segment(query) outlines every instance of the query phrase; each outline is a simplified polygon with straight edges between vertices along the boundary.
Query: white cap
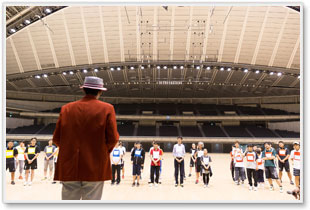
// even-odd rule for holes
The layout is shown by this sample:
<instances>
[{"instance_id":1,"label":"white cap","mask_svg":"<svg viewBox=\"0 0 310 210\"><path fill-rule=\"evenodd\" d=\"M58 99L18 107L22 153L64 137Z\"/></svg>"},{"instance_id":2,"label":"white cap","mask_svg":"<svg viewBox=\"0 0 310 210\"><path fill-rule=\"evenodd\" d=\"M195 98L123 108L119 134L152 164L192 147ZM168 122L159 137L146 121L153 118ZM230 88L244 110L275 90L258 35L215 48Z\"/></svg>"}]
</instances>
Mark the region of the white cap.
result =
<instances>
[{"instance_id":1,"label":"white cap","mask_svg":"<svg viewBox=\"0 0 310 210\"><path fill-rule=\"evenodd\" d=\"M294 146L295 144L300 145L300 142L296 141L294 142Z\"/></svg>"}]
</instances>

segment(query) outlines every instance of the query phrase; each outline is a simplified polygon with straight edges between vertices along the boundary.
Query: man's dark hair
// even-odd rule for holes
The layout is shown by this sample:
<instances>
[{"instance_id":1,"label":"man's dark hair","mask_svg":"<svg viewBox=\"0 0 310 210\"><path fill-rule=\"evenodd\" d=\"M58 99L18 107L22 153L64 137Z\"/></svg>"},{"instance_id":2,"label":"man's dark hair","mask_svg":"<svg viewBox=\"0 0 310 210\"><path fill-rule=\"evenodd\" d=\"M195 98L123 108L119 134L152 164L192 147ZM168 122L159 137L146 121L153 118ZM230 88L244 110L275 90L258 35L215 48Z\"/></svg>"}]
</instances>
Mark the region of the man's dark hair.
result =
<instances>
[{"instance_id":1,"label":"man's dark hair","mask_svg":"<svg viewBox=\"0 0 310 210\"><path fill-rule=\"evenodd\" d=\"M278 144L282 143L283 144L285 143L283 141L279 141Z\"/></svg>"},{"instance_id":2,"label":"man's dark hair","mask_svg":"<svg viewBox=\"0 0 310 210\"><path fill-rule=\"evenodd\" d=\"M271 145L273 144L270 142L265 142L264 145L266 144Z\"/></svg>"},{"instance_id":3,"label":"man's dark hair","mask_svg":"<svg viewBox=\"0 0 310 210\"><path fill-rule=\"evenodd\" d=\"M96 89L87 88L83 88L85 92L86 95L92 95L97 96L98 94L99 91L100 93L100 90Z\"/></svg>"},{"instance_id":4,"label":"man's dark hair","mask_svg":"<svg viewBox=\"0 0 310 210\"><path fill-rule=\"evenodd\" d=\"M247 147L253 147L253 144L248 144Z\"/></svg>"},{"instance_id":5,"label":"man's dark hair","mask_svg":"<svg viewBox=\"0 0 310 210\"><path fill-rule=\"evenodd\" d=\"M31 138L30 141L34 140L33 139L37 141L37 138L35 137Z\"/></svg>"},{"instance_id":6,"label":"man's dark hair","mask_svg":"<svg viewBox=\"0 0 310 210\"><path fill-rule=\"evenodd\" d=\"M155 141L154 140L153 145L157 145L159 144Z\"/></svg>"},{"instance_id":7,"label":"man's dark hair","mask_svg":"<svg viewBox=\"0 0 310 210\"><path fill-rule=\"evenodd\" d=\"M179 139L183 140L184 139L180 136L178 136L177 139Z\"/></svg>"},{"instance_id":8,"label":"man's dark hair","mask_svg":"<svg viewBox=\"0 0 310 210\"><path fill-rule=\"evenodd\" d=\"M20 141L19 144L24 143L25 145L25 142L24 141Z\"/></svg>"},{"instance_id":9,"label":"man's dark hair","mask_svg":"<svg viewBox=\"0 0 310 210\"><path fill-rule=\"evenodd\" d=\"M235 144L237 143L240 144L239 141L235 141L234 145Z\"/></svg>"}]
</instances>

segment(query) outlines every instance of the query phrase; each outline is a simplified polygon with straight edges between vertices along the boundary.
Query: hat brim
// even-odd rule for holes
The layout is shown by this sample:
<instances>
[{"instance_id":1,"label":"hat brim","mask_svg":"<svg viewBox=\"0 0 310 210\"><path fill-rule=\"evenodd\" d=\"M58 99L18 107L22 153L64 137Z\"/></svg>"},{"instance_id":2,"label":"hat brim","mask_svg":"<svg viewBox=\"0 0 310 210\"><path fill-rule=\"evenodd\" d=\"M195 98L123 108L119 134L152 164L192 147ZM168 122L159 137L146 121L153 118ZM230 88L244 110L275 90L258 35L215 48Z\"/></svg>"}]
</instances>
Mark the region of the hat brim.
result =
<instances>
[{"instance_id":1,"label":"hat brim","mask_svg":"<svg viewBox=\"0 0 310 210\"><path fill-rule=\"evenodd\" d=\"M96 87L87 86L83 85L84 86L80 86L80 89L84 88L95 89L105 91L107 91L107 88L103 87L102 88Z\"/></svg>"}]
</instances>

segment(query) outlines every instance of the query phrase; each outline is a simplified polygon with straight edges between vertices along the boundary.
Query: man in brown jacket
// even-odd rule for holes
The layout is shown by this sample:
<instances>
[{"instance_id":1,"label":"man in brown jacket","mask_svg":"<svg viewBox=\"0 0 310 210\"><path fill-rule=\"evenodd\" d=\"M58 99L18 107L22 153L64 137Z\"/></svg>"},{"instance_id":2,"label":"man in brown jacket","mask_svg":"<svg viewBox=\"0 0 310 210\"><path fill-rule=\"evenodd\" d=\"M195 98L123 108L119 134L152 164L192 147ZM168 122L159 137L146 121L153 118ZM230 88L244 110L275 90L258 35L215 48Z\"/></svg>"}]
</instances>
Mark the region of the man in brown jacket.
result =
<instances>
[{"instance_id":1,"label":"man in brown jacket","mask_svg":"<svg viewBox=\"0 0 310 210\"><path fill-rule=\"evenodd\" d=\"M53 141L59 148L59 153L57 163L55 167L55 173L54 180L58 180L62 182L62 200L100 200L102 195L103 185L105 180L111 180L112 173L111 168L110 154L119 138L117 130L116 117L113 105L98 100L103 91L107 90L103 85L103 80L97 77L86 77L82 87L86 95L81 100L69 103L62 107L53 137Z\"/></svg>"}]
</instances>

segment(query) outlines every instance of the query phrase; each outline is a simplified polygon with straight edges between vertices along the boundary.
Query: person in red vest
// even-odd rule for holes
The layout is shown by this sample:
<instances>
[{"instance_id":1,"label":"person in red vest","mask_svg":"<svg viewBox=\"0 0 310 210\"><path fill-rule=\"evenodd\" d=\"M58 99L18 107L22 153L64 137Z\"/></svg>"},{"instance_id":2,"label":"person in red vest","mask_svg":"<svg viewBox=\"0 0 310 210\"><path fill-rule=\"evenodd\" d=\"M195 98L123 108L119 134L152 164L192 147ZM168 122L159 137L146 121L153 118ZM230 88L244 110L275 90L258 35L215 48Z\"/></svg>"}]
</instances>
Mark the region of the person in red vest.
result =
<instances>
[{"instance_id":1,"label":"person in red vest","mask_svg":"<svg viewBox=\"0 0 310 210\"><path fill-rule=\"evenodd\" d=\"M102 196L104 181L112 179L112 174L110 154L119 139L119 135L117 130L116 117L113 105L98 100L103 91L107 90L103 85L103 79L96 77L85 77L84 85L82 86L85 96L80 100L62 106L53 136L53 141L59 148L58 159L55 168L55 173L54 180L62 181L62 200L100 200Z\"/></svg>"},{"instance_id":2,"label":"person in red vest","mask_svg":"<svg viewBox=\"0 0 310 210\"><path fill-rule=\"evenodd\" d=\"M294 142L294 150L291 151L291 156L290 154L291 159L293 162L293 173L295 177L295 183L298 188L300 187L300 171L302 162L301 161L301 156L300 143L298 142Z\"/></svg>"},{"instance_id":3,"label":"person in red vest","mask_svg":"<svg viewBox=\"0 0 310 210\"><path fill-rule=\"evenodd\" d=\"M284 167L286 172L289 178L291 186L292 185L294 185L294 182L292 180L292 176L290 172L290 168L289 161L290 153L289 151L285 146L283 141L279 141L279 147L277 151L277 155L276 156L278 160L279 174L280 181L282 182L282 172Z\"/></svg>"}]
</instances>

